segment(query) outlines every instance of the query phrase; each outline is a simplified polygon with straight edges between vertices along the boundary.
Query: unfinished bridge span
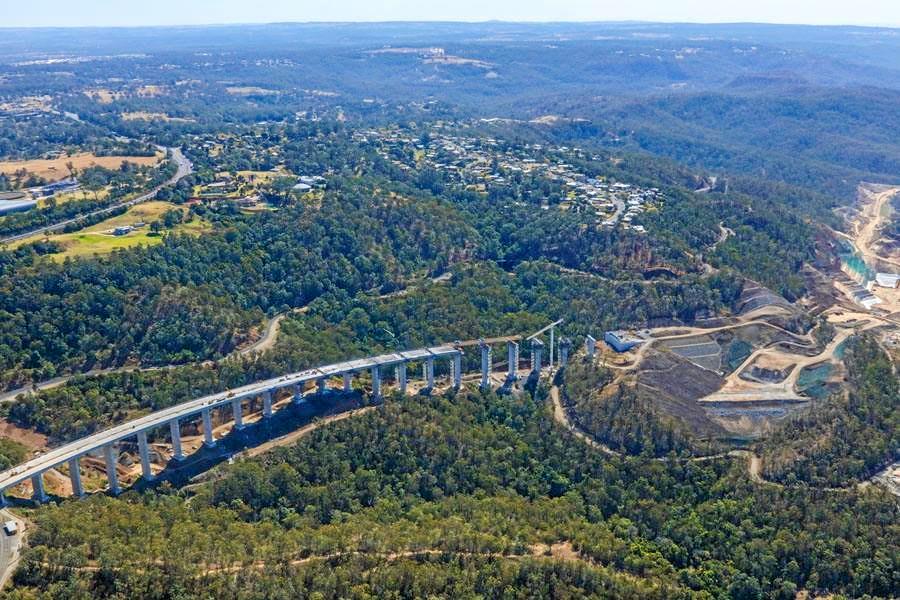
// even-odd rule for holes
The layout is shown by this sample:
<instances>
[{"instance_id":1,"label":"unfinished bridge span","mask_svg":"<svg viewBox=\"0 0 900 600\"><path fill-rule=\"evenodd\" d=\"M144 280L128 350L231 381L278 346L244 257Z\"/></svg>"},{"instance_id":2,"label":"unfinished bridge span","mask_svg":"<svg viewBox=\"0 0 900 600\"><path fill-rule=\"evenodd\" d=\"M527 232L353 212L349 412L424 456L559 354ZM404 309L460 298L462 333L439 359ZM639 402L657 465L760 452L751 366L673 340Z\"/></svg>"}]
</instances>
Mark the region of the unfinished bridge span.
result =
<instances>
[{"instance_id":1,"label":"unfinished bridge span","mask_svg":"<svg viewBox=\"0 0 900 600\"><path fill-rule=\"evenodd\" d=\"M273 402L286 389L295 404L303 404L309 394L326 395L333 380L340 380L336 391L350 392L354 376L368 373L371 377L371 400L378 401L382 396L384 379L392 379L396 389L402 396L407 393L410 364L422 364L423 392L428 393L435 388L435 361L449 361L451 388L458 389L462 386L463 348L478 347L481 354L481 390L491 387L492 359L492 346L505 343L508 360L506 382L515 381L519 375L519 335L469 341L375 356L327 365L251 384L192 400L148 414L56 448L10 469L0 473L0 503L5 503L8 489L31 480L33 502L42 503L49 500L44 484L44 473L67 464L73 493L77 498L86 495L81 479L80 460L87 455L101 457L105 462L109 493L117 494L121 491L117 471L119 453L115 444L125 441L136 441L140 457L142 478L146 481L153 481L148 434L159 428L168 427L173 452L172 460L179 461L185 459L181 441L182 425L198 419L202 422L203 446L212 447L216 444L213 428L213 411L224 409L231 411L234 432L243 429L244 402L262 400L262 419L274 417ZM543 344L538 338L527 338L531 343L531 358L528 368L529 376L540 376ZM560 340L560 366L564 366L568 353L568 341Z\"/></svg>"}]
</instances>

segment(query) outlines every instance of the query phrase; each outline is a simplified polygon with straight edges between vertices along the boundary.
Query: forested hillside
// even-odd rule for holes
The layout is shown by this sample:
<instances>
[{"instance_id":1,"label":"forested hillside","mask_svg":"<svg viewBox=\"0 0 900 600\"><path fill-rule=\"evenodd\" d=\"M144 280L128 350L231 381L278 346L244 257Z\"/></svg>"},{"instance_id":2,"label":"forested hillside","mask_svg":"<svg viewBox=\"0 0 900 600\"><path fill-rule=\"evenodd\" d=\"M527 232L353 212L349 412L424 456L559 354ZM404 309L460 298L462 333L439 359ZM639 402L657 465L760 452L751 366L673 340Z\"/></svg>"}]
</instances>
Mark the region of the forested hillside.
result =
<instances>
[{"instance_id":1,"label":"forested hillside","mask_svg":"<svg viewBox=\"0 0 900 600\"><path fill-rule=\"evenodd\" d=\"M576 423L595 438L614 450L630 455L661 456L709 451L712 445L703 443L703 449L688 425L660 410L644 397L640 396L631 381L620 380L614 384L615 372L592 363L574 361L564 372L565 383L561 388L563 408L570 412Z\"/></svg>"},{"instance_id":2,"label":"forested hillside","mask_svg":"<svg viewBox=\"0 0 900 600\"><path fill-rule=\"evenodd\" d=\"M284 324L275 350L258 356L232 357L212 367L188 366L175 369L80 378L67 385L21 399L8 409L8 418L21 426L33 428L58 440L69 440L117 422L137 410L157 410L205 394L335 361L404 348L413 348L481 337L487 332L494 335L514 335L537 330L553 317L571 320L573 334L626 324L643 325L649 319L678 319L678 306L691 302L703 302L699 306L687 305L689 310L718 310L727 307L733 288L711 289L703 282L679 281L652 286L636 283L617 283L561 272L558 267L542 262L522 264L514 273L507 273L493 265L454 267L449 281L424 281L395 296L359 295L351 299L341 290L327 292L314 301L305 315L291 315ZM474 352L466 355L467 366L473 368L479 359Z\"/></svg>"},{"instance_id":3,"label":"forested hillside","mask_svg":"<svg viewBox=\"0 0 900 600\"><path fill-rule=\"evenodd\" d=\"M852 596L890 596L897 585L897 507L876 490L837 496L801 490L757 487L746 479L744 462L673 463L605 458L554 424L541 401L523 397L465 394L389 403L373 412L316 431L295 446L224 468L222 479L203 486L189 504L174 490L126 495L119 499L99 497L42 510L16 580L23 588L50 598L107 597L167 597L172 589L188 595L211 593L222 598L261 597L276 589L326 597L380 595L389 590L420 594L504 593L529 597L564 593L592 597L793 597L799 589L826 589ZM545 555L547 546L570 549Z\"/></svg>"},{"instance_id":4,"label":"forested hillside","mask_svg":"<svg viewBox=\"0 0 900 600\"><path fill-rule=\"evenodd\" d=\"M892 29L630 23L486 23L285 24L179 28L0 30L0 278L0 485L5 519L19 518L26 534L0 534L1 599L542 598L757 600L896 598L900 593L900 472L887 467L900 458L897 359L900 294L890 288L900 227L887 185L900 184L900 37ZM381 361L381 398L368 362L348 382L317 372L298 397L285 376L329 364L437 345L454 345L461 354L461 384L452 383L449 361L437 360L433 389L420 389L421 356L409 361L409 395L401 395L396 356ZM140 417L218 392L224 405L167 412L148 429ZM278 378L270 405L235 388ZM493 338L492 372L483 374L478 339ZM510 377L505 342L519 341L521 360ZM532 334L546 345L542 363L529 365ZM145 162L99 166L90 160L121 156ZM143 201L102 215L94 212L133 198Z\"/></svg>"},{"instance_id":5,"label":"forested hillside","mask_svg":"<svg viewBox=\"0 0 900 600\"><path fill-rule=\"evenodd\" d=\"M666 186L668 199L659 210L642 217L649 235L637 236L592 226L593 214L571 210L534 211L536 199L524 201L518 188L504 187L486 197L470 192L427 185L350 143L342 133L323 135L319 129L287 131L308 138L278 148L291 167L343 169L347 176L332 179L321 203L314 205L272 193L280 211L248 216L232 205L194 208L196 215L210 222L213 230L201 236L169 234L163 244L86 261L52 262L40 257L55 248L40 244L1 256L0 284L18 293L4 295L0 310L9 316L0 332L1 383L8 388L66 373L127 364L162 365L218 358L229 354L266 315L302 306L326 293L348 297L362 291L391 291L422 274L439 273L459 261L490 260L508 269L540 258L585 273L585 278L561 276L572 285L555 283L546 289L580 311L578 320L614 325L603 313L586 315L615 298L625 308L617 311L620 326L670 320L688 321L727 309L740 292L737 274L758 280L793 300L805 293L799 266L813 255L811 228L780 203L786 191L771 197L770 190L698 196L667 183L678 179L679 171L661 164L648 168L633 156L609 169L602 160L582 165L593 175ZM193 153L196 175L170 193L173 200L182 201L190 194L190 184L204 183L216 171ZM686 271L679 281L647 282L648 273L659 267ZM714 246L707 259L723 272L706 278L700 257ZM716 245L719 222L737 234ZM328 154L322 150L326 141L335 146ZM80 327L64 325L74 319Z\"/></svg>"},{"instance_id":6,"label":"forested hillside","mask_svg":"<svg viewBox=\"0 0 900 600\"><path fill-rule=\"evenodd\" d=\"M890 462L899 458L897 450L900 446L900 412L896 409L900 394L900 382L890 358L873 338L862 338L854 341L848 348L845 357L849 382L849 393L830 397L820 408L789 423L764 443L763 456L767 476L778 481L793 483L800 482L816 486L841 486L866 479Z\"/></svg>"},{"instance_id":7,"label":"forested hillside","mask_svg":"<svg viewBox=\"0 0 900 600\"><path fill-rule=\"evenodd\" d=\"M297 209L261 220L228 219L221 233L204 237L172 236L159 246L116 254L104 259L50 263L32 255L18 260L8 256L2 277L4 287L17 292L4 294L0 311L10 317L4 320L0 348L5 386L49 378L61 372L122 364L138 359L148 365L213 358L228 353L235 345L237 336L266 313L301 306L330 290L352 294L403 280L413 273L435 269L446 263L450 248L462 247L473 232L449 212L427 203L406 204L388 211L385 205L347 189L327 211Z\"/></svg>"}]
</instances>

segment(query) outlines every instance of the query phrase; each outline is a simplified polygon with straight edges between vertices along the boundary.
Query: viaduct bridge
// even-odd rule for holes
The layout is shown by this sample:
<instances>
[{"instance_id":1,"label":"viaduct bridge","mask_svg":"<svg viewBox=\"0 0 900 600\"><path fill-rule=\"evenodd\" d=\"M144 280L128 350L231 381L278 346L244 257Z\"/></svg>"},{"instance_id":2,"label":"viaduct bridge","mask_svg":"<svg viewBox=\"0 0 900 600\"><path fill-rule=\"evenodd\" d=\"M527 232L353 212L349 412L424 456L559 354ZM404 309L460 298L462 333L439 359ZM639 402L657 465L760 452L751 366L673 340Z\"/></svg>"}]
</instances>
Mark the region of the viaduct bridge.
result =
<instances>
[{"instance_id":1,"label":"viaduct bridge","mask_svg":"<svg viewBox=\"0 0 900 600\"><path fill-rule=\"evenodd\" d=\"M85 495L81 479L80 460L84 455L102 453L105 461L109 492L115 495L121 491L117 473L118 455L115 444L124 440L136 438L141 463L142 477L149 482L154 478L151 466L148 432L168 426L173 450L173 460L185 459L181 441L181 426L184 421L202 419L204 446L213 447L217 443L213 434L212 411L230 407L236 431L243 428L243 402L262 398L262 419L273 418L273 398L286 389L292 394L294 404L303 404L307 393L326 394L330 380L342 378L342 391L349 392L354 375L369 372L371 376L371 398L376 401L381 399L384 379L393 376L398 392L403 395L407 394L408 366L415 363L421 364L426 394L435 388L435 360L449 361L453 389L459 389L462 384L462 362L463 348L477 346L481 353L481 389L486 390L491 386L492 361L492 346L505 343L508 357L507 381L517 380L519 372L519 336L464 342L376 356L328 365L259 382L192 400L143 416L69 443L0 473L0 503L4 503L7 490L30 479L33 491L32 498L37 504L48 501L43 476L49 470L68 464L73 493L77 498ZM532 335L529 376L540 376L544 343ZM558 365L565 366L571 344L568 340L559 339ZM313 390L305 391L311 383Z\"/></svg>"}]
</instances>

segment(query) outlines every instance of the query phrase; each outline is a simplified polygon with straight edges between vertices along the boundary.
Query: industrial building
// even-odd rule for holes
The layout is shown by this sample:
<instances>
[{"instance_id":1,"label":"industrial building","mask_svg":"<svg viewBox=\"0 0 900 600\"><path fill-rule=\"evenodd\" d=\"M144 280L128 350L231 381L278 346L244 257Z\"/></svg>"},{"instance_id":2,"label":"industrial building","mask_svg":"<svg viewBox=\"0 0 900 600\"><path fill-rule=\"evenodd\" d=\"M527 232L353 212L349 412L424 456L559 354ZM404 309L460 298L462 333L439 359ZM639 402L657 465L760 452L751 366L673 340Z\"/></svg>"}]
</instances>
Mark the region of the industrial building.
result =
<instances>
[{"instance_id":1,"label":"industrial building","mask_svg":"<svg viewBox=\"0 0 900 600\"><path fill-rule=\"evenodd\" d=\"M0 215L18 212L26 211L36 207L37 201L29 197L25 193L19 192L2 192L0 195Z\"/></svg>"},{"instance_id":2,"label":"industrial building","mask_svg":"<svg viewBox=\"0 0 900 600\"><path fill-rule=\"evenodd\" d=\"M880 272L876 274L875 280L875 284L881 287L893 289L897 289L900 284L900 274L884 273Z\"/></svg>"},{"instance_id":3,"label":"industrial building","mask_svg":"<svg viewBox=\"0 0 900 600\"><path fill-rule=\"evenodd\" d=\"M643 343L644 339L636 335L626 331L619 330L617 331L607 331L604 336L604 341L617 352L625 352Z\"/></svg>"},{"instance_id":4,"label":"industrial building","mask_svg":"<svg viewBox=\"0 0 900 600\"><path fill-rule=\"evenodd\" d=\"M35 189L34 194L46 197L61 193L67 193L76 191L80 189L80 185L76 179L72 178L68 178L56 182L50 183L40 188Z\"/></svg>"}]
</instances>

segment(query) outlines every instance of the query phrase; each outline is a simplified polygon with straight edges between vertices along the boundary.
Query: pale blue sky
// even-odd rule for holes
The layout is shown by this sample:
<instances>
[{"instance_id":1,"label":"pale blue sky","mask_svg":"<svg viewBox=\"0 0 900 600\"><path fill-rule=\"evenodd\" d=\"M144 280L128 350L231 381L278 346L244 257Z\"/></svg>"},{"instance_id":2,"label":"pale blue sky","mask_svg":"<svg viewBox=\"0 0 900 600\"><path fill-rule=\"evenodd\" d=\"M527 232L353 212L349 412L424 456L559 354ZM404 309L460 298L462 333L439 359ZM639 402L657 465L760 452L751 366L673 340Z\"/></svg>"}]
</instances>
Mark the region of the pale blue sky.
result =
<instances>
[{"instance_id":1,"label":"pale blue sky","mask_svg":"<svg viewBox=\"0 0 900 600\"><path fill-rule=\"evenodd\" d=\"M161 25L295 21L360 21L427 20L475 21L492 20L523 21L618 21L622 20L712 22L753 22L881 25L900 26L900 0L528 0L138 0L0 0L0 26Z\"/></svg>"}]
</instances>

